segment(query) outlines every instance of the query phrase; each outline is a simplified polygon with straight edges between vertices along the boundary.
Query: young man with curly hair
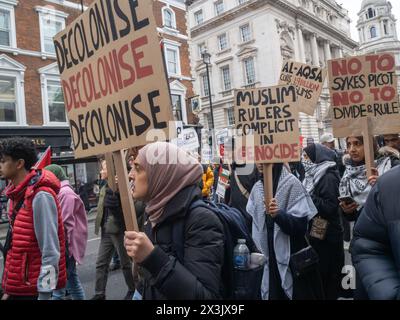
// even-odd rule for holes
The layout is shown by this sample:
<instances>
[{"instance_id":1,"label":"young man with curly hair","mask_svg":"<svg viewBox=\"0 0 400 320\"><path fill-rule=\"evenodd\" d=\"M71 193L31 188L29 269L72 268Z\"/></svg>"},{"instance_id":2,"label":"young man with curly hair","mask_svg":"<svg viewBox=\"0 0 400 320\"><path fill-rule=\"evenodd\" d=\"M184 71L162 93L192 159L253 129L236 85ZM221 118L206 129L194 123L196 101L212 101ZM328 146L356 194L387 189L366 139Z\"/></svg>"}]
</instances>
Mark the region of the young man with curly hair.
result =
<instances>
[{"instance_id":1,"label":"young man with curly hair","mask_svg":"<svg viewBox=\"0 0 400 320\"><path fill-rule=\"evenodd\" d=\"M5 178L11 181L11 185L8 189L7 196L10 200L9 216L10 224L8 240L10 238L8 249L5 254L5 265L2 280L2 287L5 293L2 299L17 300L50 300L53 290L65 287L66 281L66 271L64 231L59 203L57 199L57 194L60 189L60 183L53 173L45 170L37 170L32 168L37 160L36 150L32 141L25 138L14 137L0 141L0 158L2 173Z\"/></svg>"}]
</instances>

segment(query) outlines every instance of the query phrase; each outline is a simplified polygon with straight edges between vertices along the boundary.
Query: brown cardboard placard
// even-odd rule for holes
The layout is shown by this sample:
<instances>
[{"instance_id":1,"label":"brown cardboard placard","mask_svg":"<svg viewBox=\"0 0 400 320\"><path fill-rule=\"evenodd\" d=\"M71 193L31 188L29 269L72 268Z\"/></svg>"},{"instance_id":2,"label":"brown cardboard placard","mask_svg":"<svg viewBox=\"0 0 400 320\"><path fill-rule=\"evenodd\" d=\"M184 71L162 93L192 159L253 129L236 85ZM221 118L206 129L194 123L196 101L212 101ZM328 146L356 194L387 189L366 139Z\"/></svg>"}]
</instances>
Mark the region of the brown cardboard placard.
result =
<instances>
[{"instance_id":1,"label":"brown cardboard placard","mask_svg":"<svg viewBox=\"0 0 400 320\"><path fill-rule=\"evenodd\" d=\"M328 61L329 79L329 85L331 96L331 111L333 130L335 137L359 136L363 134L363 118L372 118L371 126L369 131L371 135L396 133L400 131L400 108L397 90L396 64L394 55L390 53L381 53L361 56L357 56L338 59Z\"/></svg>"},{"instance_id":2,"label":"brown cardboard placard","mask_svg":"<svg viewBox=\"0 0 400 320\"><path fill-rule=\"evenodd\" d=\"M299 161L301 148L300 144L298 119L299 119L297 94L296 87L292 85L264 88L235 90L235 128L238 136L235 145L235 159L239 159L243 160L247 163L281 163L286 162Z\"/></svg>"},{"instance_id":3,"label":"brown cardboard placard","mask_svg":"<svg viewBox=\"0 0 400 320\"><path fill-rule=\"evenodd\" d=\"M299 103L299 111L307 114L313 116L319 100L327 74L327 69L309 65L304 63L297 62L290 60L284 61L279 80L279 85L292 85L296 86Z\"/></svg>"},{"instance_id":4,"label":"brown cardboard placard","mask_svg":"<svg viewBox=\"0 0 400 320\"><path fill-rule=\"evenodd\" d=\"M93 2L85 12L55 37L54 41L64 95L75 151L75 157L79 158L112 152L146 144L146 135L152 129L160 129L164 134L165 140L169 138L168 122L172 119L171 101L157 31L157 27L153 13L153 8L145 1L104 1L98 0Z\"/></svg>"}]
</instances>

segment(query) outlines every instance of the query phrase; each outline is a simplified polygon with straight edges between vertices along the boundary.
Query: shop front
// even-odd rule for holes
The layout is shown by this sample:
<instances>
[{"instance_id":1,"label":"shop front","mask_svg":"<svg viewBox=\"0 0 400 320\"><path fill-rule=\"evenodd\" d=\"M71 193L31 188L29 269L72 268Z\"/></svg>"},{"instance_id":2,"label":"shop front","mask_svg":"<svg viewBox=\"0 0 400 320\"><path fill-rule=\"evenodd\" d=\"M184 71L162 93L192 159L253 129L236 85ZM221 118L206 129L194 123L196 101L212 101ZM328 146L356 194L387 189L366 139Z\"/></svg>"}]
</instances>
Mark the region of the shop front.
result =
<instances>
[{"instance_id":1,"label":"shop front","mask_svg":"<svg viewBox=\"0 0 400 320\"><path fill-rule=\"evenodd\" d=\"M98 198L99 168L98 159L94 157L82 159L75 159L72 147L72 141L69 128L54 128L32 127L26 128L15 127L11 128L0 128L0 139L18 136L31 139L34 143L40 156L50 145L52 152L52 163L57 164L63 167L69 179L71 185L81 197L87 210L96 206Z\"/></svg>"}]
</instances>

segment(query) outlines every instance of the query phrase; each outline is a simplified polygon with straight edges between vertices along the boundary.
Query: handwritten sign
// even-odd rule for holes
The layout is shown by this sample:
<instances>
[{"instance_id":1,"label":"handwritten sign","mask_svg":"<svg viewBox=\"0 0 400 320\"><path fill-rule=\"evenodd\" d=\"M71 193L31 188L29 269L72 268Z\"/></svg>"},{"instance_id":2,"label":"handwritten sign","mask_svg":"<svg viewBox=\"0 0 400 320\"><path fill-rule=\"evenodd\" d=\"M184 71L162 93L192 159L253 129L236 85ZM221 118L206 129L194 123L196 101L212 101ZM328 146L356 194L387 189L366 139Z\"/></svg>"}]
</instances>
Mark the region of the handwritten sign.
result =
<instances>
[{"instance_id":1,"label":"handwritten sign","mask_svg":"<svg viewBox=\"0 0 400 320\"><path fill-rule=\"evenodd\" d=\"M362 119L371 118L371 134L377 134L396 133L400 131L400 112L398 95L397 90L397 78L395 73L396 67L394 55L389 53L382 53L382 54L359 56L332 60L328 62L329 72L329 83L332 108L331 112L333 129L335 137L345 137L351 135L362 135Z\"/></svg>"},{"instance_id":2,"label":"handwritten sign","mask_svg":"<svg viewBox=\"0 0 400 320\"><path fill-rule=\"evenodd\" d=\"M145 1L122 0L118 1L97 0L78 18L70 25L56 36L54 41L66 107L77 159L147 144L146 136L152 128L162 130L168 139L168 123L172 118L171 104L158 36L152 6Z\"/></svg>"},{"instance_id":3,"label":"handwritten sign","mask_svg":"<svg viewBox=\"0 0 400 320\"><path fill-rule=\"evenodd\" d=\"M299 111L307 114L313 116L320 97L327 74L327 70L325 69L289 60L290 61L285 61L281 73L279 83L281 85L294 85L298 94L299 106Z\"/></svg>"},{"instance_id":4,"label":"handwritten sign","mask_svg":"<svg viewBox=\"0 0 400 320\"><path fill-rule=\"evenodd\" d=\"M300 160L300 152L298 118L298 100L296 87L292 85L264 88L237 90L235 92L235 127L240 138L235 141L241 141L239 159L240 157L249 163L277 163L295 161ZM237 156L237 147L235 144L235 155Z\"/></svg>"}]
</instances>

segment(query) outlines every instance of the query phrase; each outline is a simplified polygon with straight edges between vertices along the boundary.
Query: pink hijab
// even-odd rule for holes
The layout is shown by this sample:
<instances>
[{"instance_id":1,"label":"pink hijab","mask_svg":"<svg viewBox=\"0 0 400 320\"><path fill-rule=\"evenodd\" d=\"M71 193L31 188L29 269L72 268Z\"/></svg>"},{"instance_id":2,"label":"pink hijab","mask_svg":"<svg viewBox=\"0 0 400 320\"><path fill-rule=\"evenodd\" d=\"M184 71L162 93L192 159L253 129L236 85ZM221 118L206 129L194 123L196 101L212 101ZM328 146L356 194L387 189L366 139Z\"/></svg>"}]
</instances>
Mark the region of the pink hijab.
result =
<instances>
[{"instance_id":1,"label":"pink hijab","mask_svg":"<svg viewBox=\"0 0 400 320\"><path fill-rule=\"evenodd\" d=\"M145 146L139 152L137 160L147 173L148 183L149 187L147 199L146 213L149 215L149 219L153 226L157 224L164 212L164 209L168 202L185 187L199 183L202 177L203 171L199 162L184 151L173 144L164 142L157 142Z\"/></svg>"}]
</instances>

